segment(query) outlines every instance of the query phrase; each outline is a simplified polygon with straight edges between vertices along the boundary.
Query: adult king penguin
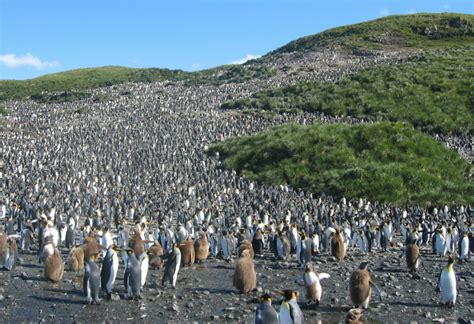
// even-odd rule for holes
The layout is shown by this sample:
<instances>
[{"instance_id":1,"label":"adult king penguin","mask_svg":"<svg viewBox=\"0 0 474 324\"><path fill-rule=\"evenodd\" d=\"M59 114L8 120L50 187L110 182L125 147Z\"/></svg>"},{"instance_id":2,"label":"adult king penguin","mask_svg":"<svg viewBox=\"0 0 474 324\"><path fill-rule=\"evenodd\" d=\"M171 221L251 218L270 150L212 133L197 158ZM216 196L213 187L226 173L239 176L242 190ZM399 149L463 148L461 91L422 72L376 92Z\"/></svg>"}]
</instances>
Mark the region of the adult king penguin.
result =
<instances>
[{"instance_id":1,"label":"adult king penguin","mask_svg":"<svg viewBox=\"0 0 474 324\"><path fill-rule=\"evenodd\" d=\"M302 312L296 300L297 296L297 292L290 290L284 290L280 292L284 298L281 304L279 316L281 324L299 324L304 323L304 317Z\"/></svg>"},{"instance_id":2,"label":"adult king penguin","mask_svg":"<svg viewBox=\"0 0 474 324\"><path fill-rule=\"evenodd\" d=\"M441 294L441 299L443 304L449 307L453 307L455 305L457 294L457 287L456 276L453 267L454 262L455 262L454 258L450 256L448 260L448 265L441 271L438 282L437 289Z\"/></svg>"},{"instance_id":3,"label":"adult king penguin","mask_svg":"<svg viewBox=\"0 0 474 324\"><path fill-rule=\"evenodd\" d=\"M107 300L111 300L112 288L114 283L118 272L119 264L119 260L117 252L119 248L115 244L111 244L108 248L104 259L102 264L101 273L101 286L102 290L106 292L107 296Z\"/></svg>"},{"instance_id":4,"label":"adult king penguin","mask_svg":"<svg viewBox=\"0 0 474 324\"><path fill-rule=\"evenodd\" d=\"M95 304L99 305L100 303L99 294L101 282L100 272L98 266L95 261L98 254L95 254L85 259L85 268L83 280L83 291L85 295L88 304Z\"/></svg>"},{"instance_id":5,"label":"adult king penguin","mask_svg":"<svg viewBox=\"0 0 474 324\"><path fill-rule=\"evenodd\" d=\"M255 313L254 324L279 324L278 314L271 304L272 302L272 298L270 294L266 293L260 297L260 304Z\"/></svg>"},{"instance_id":6,"label":"adult king penguin","mask_svg":"<svg viewBox=\"0 0 474 324\"><path fill-rule=\"evenodd\" d=\"M162 285L164 286L166 282L171 283L173 289L176 289L176 284L177 278L181 263L181 253L180 249L177 244L173 244L171 249L161 257L167 259L165 269L162 280Z\"/></svg>"}]
</instances>

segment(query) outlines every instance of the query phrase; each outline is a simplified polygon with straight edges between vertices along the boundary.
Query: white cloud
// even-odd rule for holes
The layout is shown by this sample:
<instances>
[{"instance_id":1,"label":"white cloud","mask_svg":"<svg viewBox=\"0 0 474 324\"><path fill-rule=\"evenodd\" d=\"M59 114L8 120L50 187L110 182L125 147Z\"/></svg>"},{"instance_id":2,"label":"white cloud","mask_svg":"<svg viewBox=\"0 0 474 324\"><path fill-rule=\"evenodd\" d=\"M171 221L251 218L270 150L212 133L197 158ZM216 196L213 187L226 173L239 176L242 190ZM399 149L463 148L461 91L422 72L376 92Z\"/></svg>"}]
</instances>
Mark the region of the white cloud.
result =
<instances>
[{"instance_id":1,"label":"white cloud","mask_svg":"<svg viewBox=\"0 0 474 324\"><path fill-rule=\"evenodd\" d=\"M250 60L259 58L262 56L260 55L247 54L246 56L240 59L232 61L230 64L242 64Z\"/></svg>"},{"instance_id":2,"label":"white cloud","mask_svg":"<svg viewBox=\"0 0 474 324\"><path fill-rule=\"evenodd\" d=\"M0 55L0 63L10 68L16 68L25 66L29 66L34 67L39 70L57 66L60 64L56 61L48 62L50 61L43 61L29 53L19 56L12 54L8 54Z\"/></svg>"},{"instance_id":3,"label":"white cloud","mask_svg":"<svg viewBox=\"0 0 474 324\"><path fill-rule=\"evenodd\" d=\"M417 11L413 8L411 8L410 10L409 8L408 14L415 14L416 12Z\"/></svg>"},{"instance_id":4,"label":"white cloud","mask_svg":"<svg viewBox=\"0 0 474 324\"><path fill-rule=\"evenodd\" d=\"M451 10L451 6L448 4L444 4L443 7L443 9L447 11Z\"/></svg>"},{"instance_id":5,"label":"white cloud","mask_svg":"<svg viewBox=\"0 0 474 324\"><path fill-rule=\"evenodd\" d=\"M194 63L191 65L192 69L196 69L194 70L202 68L202 64L200 63Z\"/></svg>"},{"instance_id":6,"label":"white cloud","mask_svg":"<svg viewBox=\"0 0 474 324\"><path fill-rule=\"evenodd\" d=\"M383 8L379 11L379 15L382 16L388 16L389 14L389 10L387 8Z\"/></svg>"}]
</instances>

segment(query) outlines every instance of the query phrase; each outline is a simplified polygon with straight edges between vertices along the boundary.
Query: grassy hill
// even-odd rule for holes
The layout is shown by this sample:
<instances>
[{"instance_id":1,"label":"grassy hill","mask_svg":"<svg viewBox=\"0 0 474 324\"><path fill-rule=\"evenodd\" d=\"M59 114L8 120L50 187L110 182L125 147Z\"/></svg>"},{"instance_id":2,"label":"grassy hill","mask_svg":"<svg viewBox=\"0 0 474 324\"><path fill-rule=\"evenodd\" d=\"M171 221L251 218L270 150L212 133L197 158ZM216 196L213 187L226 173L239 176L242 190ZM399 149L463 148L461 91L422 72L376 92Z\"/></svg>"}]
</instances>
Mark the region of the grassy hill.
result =
<instances>
[{"instance_id":1,"label":"grassy hill","mask_svg":"<svg viewBox=\"0 0 474 324\"><path fill-rule=\"evenodd\" d=\"M335 28L321 33L296 40L268 54L264 58L248 62L243 66L227 65L203 71L193 72L153 68L145 69L137 69L122 67L108 67L81 69L47 75L34 79L21 81L7 80L0 80L0 100L31 98L38 101L51 102L71 101L91 96L87 91L96 88L129 82L149 82L167 80L173 81L182 80L190 84L220 84L232 82L240 82L255 78L266 78L274 75L275 71L259 63L272 60L272 55L281 53L298 51L302 52L315 49L321 46L336 46L356 52L366 49L380 49L388 47L449 48L474 43L474 15L456 14L417 14L415 15L391 16L358 24Z\"/></svg>"},{"instance_id":2,"label":"grassy hill","mask_svg":"<svg viewBox=\"0 0 474 324\"><path fill-rule=\"evenodd\" d=\"M306 82L287 87L264 91L255 94L250 98L227 102L221 106L225 109L254 109L279 112L297 111L320 112L329 115L346 115L371 120L405 121L426 132L436 132L460 134L474 133L474 45L460 49L447 51L442 54L433 54L419 57L405 64L395 65L380 65L346 77L337 82Z\"/></svg>"},{"instance_id":3,"label":"grassy hill","mask_svg":"<svg viewBox=\"0 0 474 324\"><path fill-rule=\"evenodd\" d=\"M468 179L471 168L470 164L448 149L428 136L414 129L411 125L404 123L381 122L381 123L351 126L346 124L300 126L296 125L287 125L274 128L269 131L249 137L233 138L211 147L208 154L219 153L225 167L233 169L251 179L272 184L286 184L318 194L324 193L338 198L345 197L357 198L364 197L384 202L391 202L397 204L414 203L424 205L436 205L458 203L474 203L474 184Z\"/></svg>"},{"instance_id":4,"label":"grassy hill","mask_svg":"<svg viewBox=\"0 0 474 324\"><path fill-rule=\"evenodd\" d=\"M474 44L474 15L450 13L435 14L423 13L424 14L400 15L395 15L361 23L334 28L323 32L298 39L270 53L269 56L289 52L314 50L319 47L334 46L349 50L380 49L397 47L422 48L449 48L468 43Z\"/></svg>"},{"instance_id":5,"label":"grassy hill","mask_svg":"<svg viewBox=\"0 0 474 324\"><path fill-rule=\"evenodd\" d=\"M241 82L255 78L268 77L276 73L269 68L252 64L244 68L239 65L226 65L217 68L196 72L188 72L184 71L153 68L143 68L139 69L114 66L80 69L47 75L29 80L0 80L0 100L29 98L41 102L59 102L70 101L90 97L88 90L130 82L180 81L184 81L188 84L220 84L228 82Z\"/></svg>"}]
</instances>

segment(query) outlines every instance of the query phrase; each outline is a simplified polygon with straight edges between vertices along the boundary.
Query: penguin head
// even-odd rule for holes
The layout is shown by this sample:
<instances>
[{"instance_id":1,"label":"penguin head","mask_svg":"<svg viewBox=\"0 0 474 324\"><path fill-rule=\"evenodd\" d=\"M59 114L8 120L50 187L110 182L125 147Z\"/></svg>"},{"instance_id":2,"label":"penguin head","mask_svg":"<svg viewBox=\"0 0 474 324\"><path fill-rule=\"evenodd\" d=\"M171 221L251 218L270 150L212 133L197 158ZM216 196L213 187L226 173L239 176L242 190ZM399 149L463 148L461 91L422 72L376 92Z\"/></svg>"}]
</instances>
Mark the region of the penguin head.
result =
<instances>
[{"instance_id":1,"label":"penguin head","mask_svg":"<svg viewBox=\"0 0 474 324\"><path fill-rule=\"evenodd\" d=\"M308 262L305 267L305 272L314 272L314 266L312 262Z\"/></svg>"},{"instance_id":2,"label":"penguin head","mask_svg":"<svg viewBox=\"0 0 474 324\"><path fill-rule=\"evenodd\" d=\"M298 294L297 291L295 291L287 289L288 290L284 290L280 291L280 294L284 297L284 301L296 300Z\"/></svg>"},{"instance_id":3,"label":"penguin head","mask_svg":"<svg viewBox=\"0 0 474 324\"><path fill-rule=\"evenodd\" d=\"M450 255L448 259L448 269L451 269L454 263L455 263L455 259L454 257Z\"/></svg>"},{"instance_id":4,"label":"penguin head","mask_svg":"<svg viewBox=\"0 0 474 324\"><path fill-rule=\"evenodd\" d=\"M370 263L369 261L365 261L361 263L359 267L359 270L368 270L368 265L369 267Z\"/></svg>"},{"instance_id":5,"label":"penguin head","mask_svg":"<svg viewBox=\"0 0 474 324\"><path fill-rule=\"evenodd\" d=\"M267 291L266 293L260 296L260 302L262 303L266 301L267 302L271 303L272 301L272 297Z\"/></svg>"}]
</instances>

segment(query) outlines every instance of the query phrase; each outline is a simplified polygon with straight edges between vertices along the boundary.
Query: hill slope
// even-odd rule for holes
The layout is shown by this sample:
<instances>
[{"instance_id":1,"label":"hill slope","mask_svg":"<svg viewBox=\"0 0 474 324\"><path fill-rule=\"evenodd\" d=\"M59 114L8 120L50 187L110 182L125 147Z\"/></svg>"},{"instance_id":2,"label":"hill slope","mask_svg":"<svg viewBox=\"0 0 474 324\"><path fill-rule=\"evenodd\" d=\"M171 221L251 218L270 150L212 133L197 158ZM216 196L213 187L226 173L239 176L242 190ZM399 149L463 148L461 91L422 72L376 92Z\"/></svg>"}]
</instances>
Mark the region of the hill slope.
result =
<instances>
[{"instance_id":1,"label":"hill slope","mask_svg":"<svg viewBox=\"0 0 474 324\"><path fill-rule=\"evenodd\" d=\"M339 47L352 50L371 49L382 49L396 47L425 48L447 48L466 43L474 43L474 15L450 13L435 14L423 13L425 14L395 15L361 23L334 28L323 32L298 39L270 53L269 57L276 54L313 50L319 47Z\"/></svg>"},{"instance_id":2,"label":"hill slope","mask_svg":"<svg viewBox=\"0 0 474 324\"><path fill-rule=\"evenodd\" d=\"M210 148L209 155L219 152L225 167L235 170L253 180L274 184L286 184L314 193L331 195L337 198L346 197L354 198L363 197L384 202L392 202L396 204L414 203L424 205L474 202L474 184L468 180L471 165L456 154L428 136L417 131L407 124L383 122L375 124L366 124L353 126L346 124L323 125L319 124L308 126L290 125L282 126L254 136L229 139Z\"/></svg>"},{"instance_id":3,"label":"hill slope","mask_svg":"<svg viewBox=\"0 0 474 324\"><path fill-rule=\"evenodd\" d=\"M463 134L474 133L474 45L462 49L446 51L441 54L418 57L405 64L395 65L381 65L348 76L337 82L306 82L286 87L256 93L250 98L227 102L221 106L225 109L255 109L279 112L286 111L297 111L318 112L330 115L345 115L367 120L407 121L419 129L428 132Z\"/></svg>"}]
</instances>

